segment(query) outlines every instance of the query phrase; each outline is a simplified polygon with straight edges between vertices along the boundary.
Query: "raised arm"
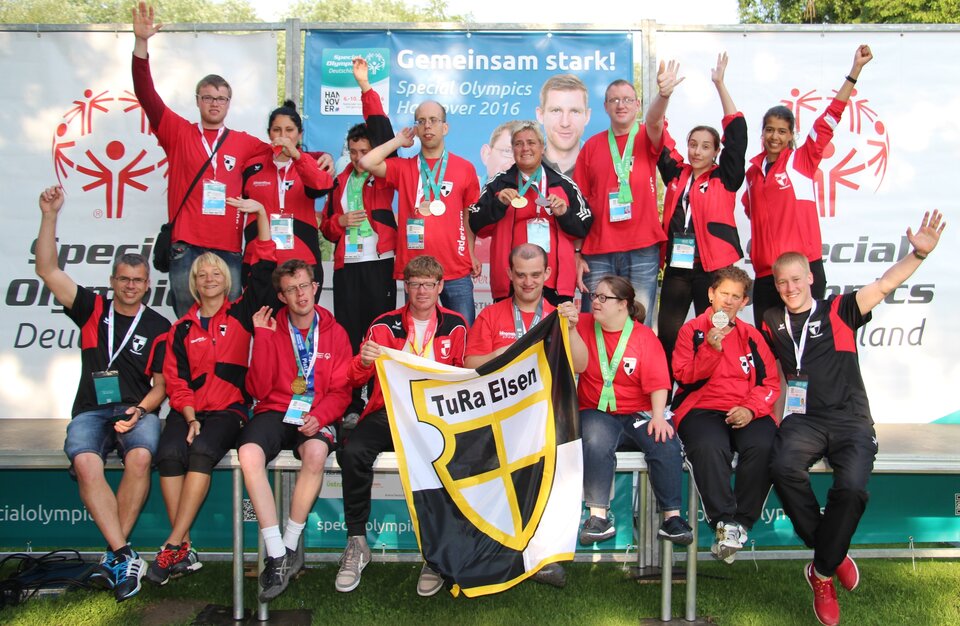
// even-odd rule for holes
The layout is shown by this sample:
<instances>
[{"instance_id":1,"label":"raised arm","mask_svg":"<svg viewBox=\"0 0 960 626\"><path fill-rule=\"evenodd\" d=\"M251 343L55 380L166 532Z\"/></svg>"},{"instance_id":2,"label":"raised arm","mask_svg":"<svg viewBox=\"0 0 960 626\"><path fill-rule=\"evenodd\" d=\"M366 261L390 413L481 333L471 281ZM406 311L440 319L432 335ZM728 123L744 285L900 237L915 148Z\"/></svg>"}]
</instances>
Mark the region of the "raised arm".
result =
<instances>
[{"instance_id":1,"label":"raised arm","mask_svg":"<svg viewBox=\"0 0 960 626\"><path fill-rule=\"evenodd\" d=\"M132 9L132 15L133 29L135 36L134 56L143 59L148 59L148 40L161 29L163 25L159 22L155 22L153 6L143 2L139 2L137 6Z\"/></svg>"},{"instance_id":2,"label":"raised arm","mask_svg":"<svg viewBox=\"0 0 960 626\"><path fill-rule=\"evenodd\" d=\"M674 89L683 81L685 77L678 77L679 63L672 60L667 63L660 61L657 77L658 92L647 111L645 118L645 126L648 138L653 146L659 146L662 139L666 109Z\"/></svg>"},{"instance_id":3,"label":"raised arm","mask_svg":"<svg viewBox=\"0 0 960 626\"><path fill-rule=\"evenodd\" d=\"M415 130L412 126L402 130L392 139L374 148L360 159L359 164L360 168L365 171L369 171L372 175L378 178L384 178L386 171L386 166L385 161L387 157L401 147L409 148L414 144Z\"/></svg>"},{"instance_id":4,"label":"raised arm","mask_svg":"<svg viewBox=\"0 0 960 626\"><path fill-rule=\"evenodd\" d=\"M919 230L915 233L908 227L906 235L914 250L885 271L883 275L876 281L860 289L856 295L857 304L862 315L866 314L879 304L889 294L903 283L914 273L921 263L935 248L946 225L942 214L935 209L932 214L928 211L924 215Z\"/></svg>"},{"instance_id":5,"label":"raised arm","mask_svg":"<svg viewBox=\"0 0 960 626\"><path fill-rule=\"evenodd\" d=\"M733 115L738 111L726 87L724 80L725 72L728 62L728 57L725 51L718 55L716 67L711 70L711 79L717 90L722 106L724 116Z\"/></svg>"},{"instance_id":6,"label":"raised arm","mask_svg":"<svg viewBox=\"0 0 960 626\"><path fill-rule=\"evenodd\" d=\"M77 292L77 284L59 266L58 262L56 244L56 225L59 213L64 201L64 192L58 185L46 189L40 194L39 201L41 212L41 222L36 245L36 272L47 287L60 303L68 309L72 308Z\"/></svg>"},{"instance_id":7,"label":"raised arm","mask_svg":"<svg viewBox=\"0 0 960 626\"><path fill-rule=\"evenodd\" d=\"M855 52L853 64L849 74L845 79L835 98L843 102L847 102L852 93L855 84L864 66L873 59L873 54L868 45L860 45Z\"/></svg>"}]
</instances>

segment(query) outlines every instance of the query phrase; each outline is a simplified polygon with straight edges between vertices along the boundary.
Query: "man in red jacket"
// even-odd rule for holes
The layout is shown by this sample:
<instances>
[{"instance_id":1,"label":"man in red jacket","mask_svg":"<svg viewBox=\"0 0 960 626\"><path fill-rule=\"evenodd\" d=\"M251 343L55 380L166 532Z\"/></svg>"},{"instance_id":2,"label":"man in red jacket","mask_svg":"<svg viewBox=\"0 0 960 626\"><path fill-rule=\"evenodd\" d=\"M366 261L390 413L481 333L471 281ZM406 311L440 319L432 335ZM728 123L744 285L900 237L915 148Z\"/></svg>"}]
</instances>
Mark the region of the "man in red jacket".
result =
<instances>
[{"instance_id":1,"label":"man in red jacket","mask_svg":"<svg viewBox=\"0 0 960 626\"><path fill-rule=\"evenodd\" d=\"M372 323L358 355L351 362L350 381L354 387L365 385L375 374L374 363L384 347L411 353L449 365L463 366L467 329L465 319L458 313L437 304L444 287L444 269L434 257L422 255L413 258L402 271L408 300L404 307L381 315ZM366 528L370 513L374 463L380 452L393 450L394 446L379 380L375 380L373 391L357 425L346 438L337 456L342 470L344 511L348 540L336 580L336 589L341 592L353 591L359 584L362 570L369 562L371 555L366 538ZM425 564L421 572L417 590L420 596L434 595L442 588L443 579Z\"/></svg>"},{"instance_id":2,"label":"man in red jacket","mask_svg":"<svg viewBox=\"0 0 960 626\"><path fill-rule=\"evenodd\" d=\"M308 515L321 491L324 466L328 455L336 446L336 424L350 400L351 388L348 375L352 353L346 332L327 310L314 303L318 284L313 280L312 265L293 258L274 270L273 282L280 300L286 305L272 318L270 308L264 307L252 317L255 331L251 363L247 378L247 389L257 401L251 421L244 427L238 442L238 451L245 482L264 540L267 555L261 579L260 601L268 601L280 595L304 563L300 539ZM265 465L283 449L292 449L302 464L291 501L290 516L281 537L276 507Z\"/></svg>"}]
</instances>

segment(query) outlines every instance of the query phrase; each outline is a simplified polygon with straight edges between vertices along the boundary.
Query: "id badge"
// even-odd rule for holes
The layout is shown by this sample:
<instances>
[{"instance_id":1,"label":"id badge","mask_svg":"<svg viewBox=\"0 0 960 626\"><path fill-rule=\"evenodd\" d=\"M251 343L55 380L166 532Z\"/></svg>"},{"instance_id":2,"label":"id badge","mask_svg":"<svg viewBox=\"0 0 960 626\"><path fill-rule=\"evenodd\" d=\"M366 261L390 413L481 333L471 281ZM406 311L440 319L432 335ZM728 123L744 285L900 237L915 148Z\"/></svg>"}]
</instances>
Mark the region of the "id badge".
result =
<instances>
[{"instance_id":1,"label":"id badge","mask_svg":"<svg viewBox=\"0 0 960 626\"><path fill-rule=\"evenodd\" d=\"M205 180L203 184L202 215L217 215L221 216L225 215L226 209L226 187L225 183L221 183L214 180Z\"/></svg>"},{"instance_id":2,"label":"id badge","mask_svg":"<svg viewBox=\"0 0 960 626\"><path fill-rule=\"evenodd\" d=\"M294 248L293 221L293 217L285 217L280 214L271 214L270 219L270 224L271 238L276 245L277 250L291 250Z\"/></svg>"},{"instance_id":3,"label":"id badge","mask_svg":"<svg viewBox=\"0 0 960 626\"><path fill-rule=\"evenodd\" d=\"M527 221L527 242L538 246L548 253L550 252L550 234L549 223L546 219L540 218Z\"/></svg>"},{"instance_id":4,"label":"id badge","mask_svg":"<svg viewBox=\"0 0 960 626\"><path fill-rule=\"evenodd\" d=\"M795 413L800 414L806 414L808 383L808 379L804 376L792 376L787 379L787 390L784 408L784 419L788 416Z\"/></svg>"},{"instance_id":5,"label":"id badge","mask_svg":"<svg viewBox=\"0 0 960 626\"><path fill-rule=\"evenodd\" d=\"M425 231L424 220L420 218L411 218L407 220L406 234L407 236L407 248L413 250L424 250L424 235Z\"/></svg>"},{"instance_id":6,"label":"id badge","mask_svg":"<svg viewBox=\"0 0 960 626\"><path fill-rule=\"evenodd\" d=\"M92 374L96 395L98 405L105 405L121 402L121 395L119 383L119 373L115 370L93 372Z\"/></svg>"},{"instance_id":7,"label":"id badge","mask_svg":"<svg viewBox=\"0 0 960 626\"><path fill-rule=\"evenodd\" d=\"M675 268L688 269L693 269L695 253L695 238L686 236L681 237L675 237L671 252L671 259L670 266Z\"/></svg>"},{"instance_id":8,"label":"id badge","mask_svg":"<svg viewBox=\"0 0 960 626\"><path fill-rule=\"evenodd\" d=\"M362 256L362 241L358 235L354 237L348 237L345 243L344 254L345 259L360 259Z\"/></svg>"},{"instance_id":9,"label":"id badge","mask_svg":"<svg viewBox=\"0 0 960 626\"><path fill-rule=\"evenodd\" d=\"M308 413L312 405L313 396L309 394L294 394L283 418L283 423L301 426L304 424L304 415Z\"/></svg>"},{"instance_id":10,"label":"id badge","mask_svg":"<svg viewBox=\"0 0 960 626\"><path fill-rule=\"evenodd\" d=\"M613 223L630 220L632 215L631 210L631 203L621 204L619 200L619 190L615 189L608 194L609 202L609 221Z\"/></svg>"}]
</instances>

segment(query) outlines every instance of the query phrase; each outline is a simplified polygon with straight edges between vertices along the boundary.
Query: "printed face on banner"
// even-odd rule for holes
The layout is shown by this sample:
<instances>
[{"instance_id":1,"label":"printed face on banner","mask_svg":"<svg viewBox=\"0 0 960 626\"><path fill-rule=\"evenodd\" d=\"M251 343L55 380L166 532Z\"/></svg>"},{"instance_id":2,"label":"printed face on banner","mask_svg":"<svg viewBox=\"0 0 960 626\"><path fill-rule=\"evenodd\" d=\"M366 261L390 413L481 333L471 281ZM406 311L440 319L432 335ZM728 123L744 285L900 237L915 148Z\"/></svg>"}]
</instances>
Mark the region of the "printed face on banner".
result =
<instances>
[{"instance_id":1,"label":"printed face on banner","mask_svg":"<svg viewBox=\"0 0 960 626\"><path fill-rule=\"evenodd\" d=\"M480 158L486 170L486 174L488 179L499 173L507 170L513 165L514 161L513 151L511 143L511 135L509 129L505 127L497 136L492 144L484 144L481 148Z\"/></svg>"},{"instance_id":2,"label":"printed face on banner","mask_svg":"<svg viewBox=\"0 0 960 626\"><path fill-rule=\"evenodd\" d=\"M537 108L537 119L543 126L547 142L546 151L548 158L556 152L564 153L573 150L579 151L586 126L590 119L590 111L587 107L587 94L579 90L551 90L546 93L543 105Z\"/></svg>"}]
</instances>

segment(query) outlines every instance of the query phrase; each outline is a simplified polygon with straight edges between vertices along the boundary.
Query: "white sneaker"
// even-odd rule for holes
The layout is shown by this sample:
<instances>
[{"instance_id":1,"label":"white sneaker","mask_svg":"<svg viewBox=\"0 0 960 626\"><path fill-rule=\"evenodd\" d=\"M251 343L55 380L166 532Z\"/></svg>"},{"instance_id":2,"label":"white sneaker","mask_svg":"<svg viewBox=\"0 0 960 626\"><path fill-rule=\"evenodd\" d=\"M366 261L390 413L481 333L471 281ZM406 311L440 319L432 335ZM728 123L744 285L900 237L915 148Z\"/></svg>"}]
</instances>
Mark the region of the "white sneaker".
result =
<instances>
[{"instance_id":1,"label":"white sneaker","mask_svg":"<svg viewBox=\"0 0 960 626\"><path fill-rule=\"evenodd\" d=\"M372 558L365 536L351 536L340 560L340 568L336 578L335 585L336 590L340 592L349 592L353 590L359 585L362 571Z\"/></svg>"},{"instance_id":2,"label":"white sneaker","mask_svg":"<svg viewBox=\"0 0 960 626\"><path fill-rule=\"evenodd\" d=\"M711 547L711 552L714 557L729 564L734 562L736 553L743 547L747 539L747 532L742 525L735 523L718 523L716 529L714 542Z\"/></svg>"}]
</instances>

